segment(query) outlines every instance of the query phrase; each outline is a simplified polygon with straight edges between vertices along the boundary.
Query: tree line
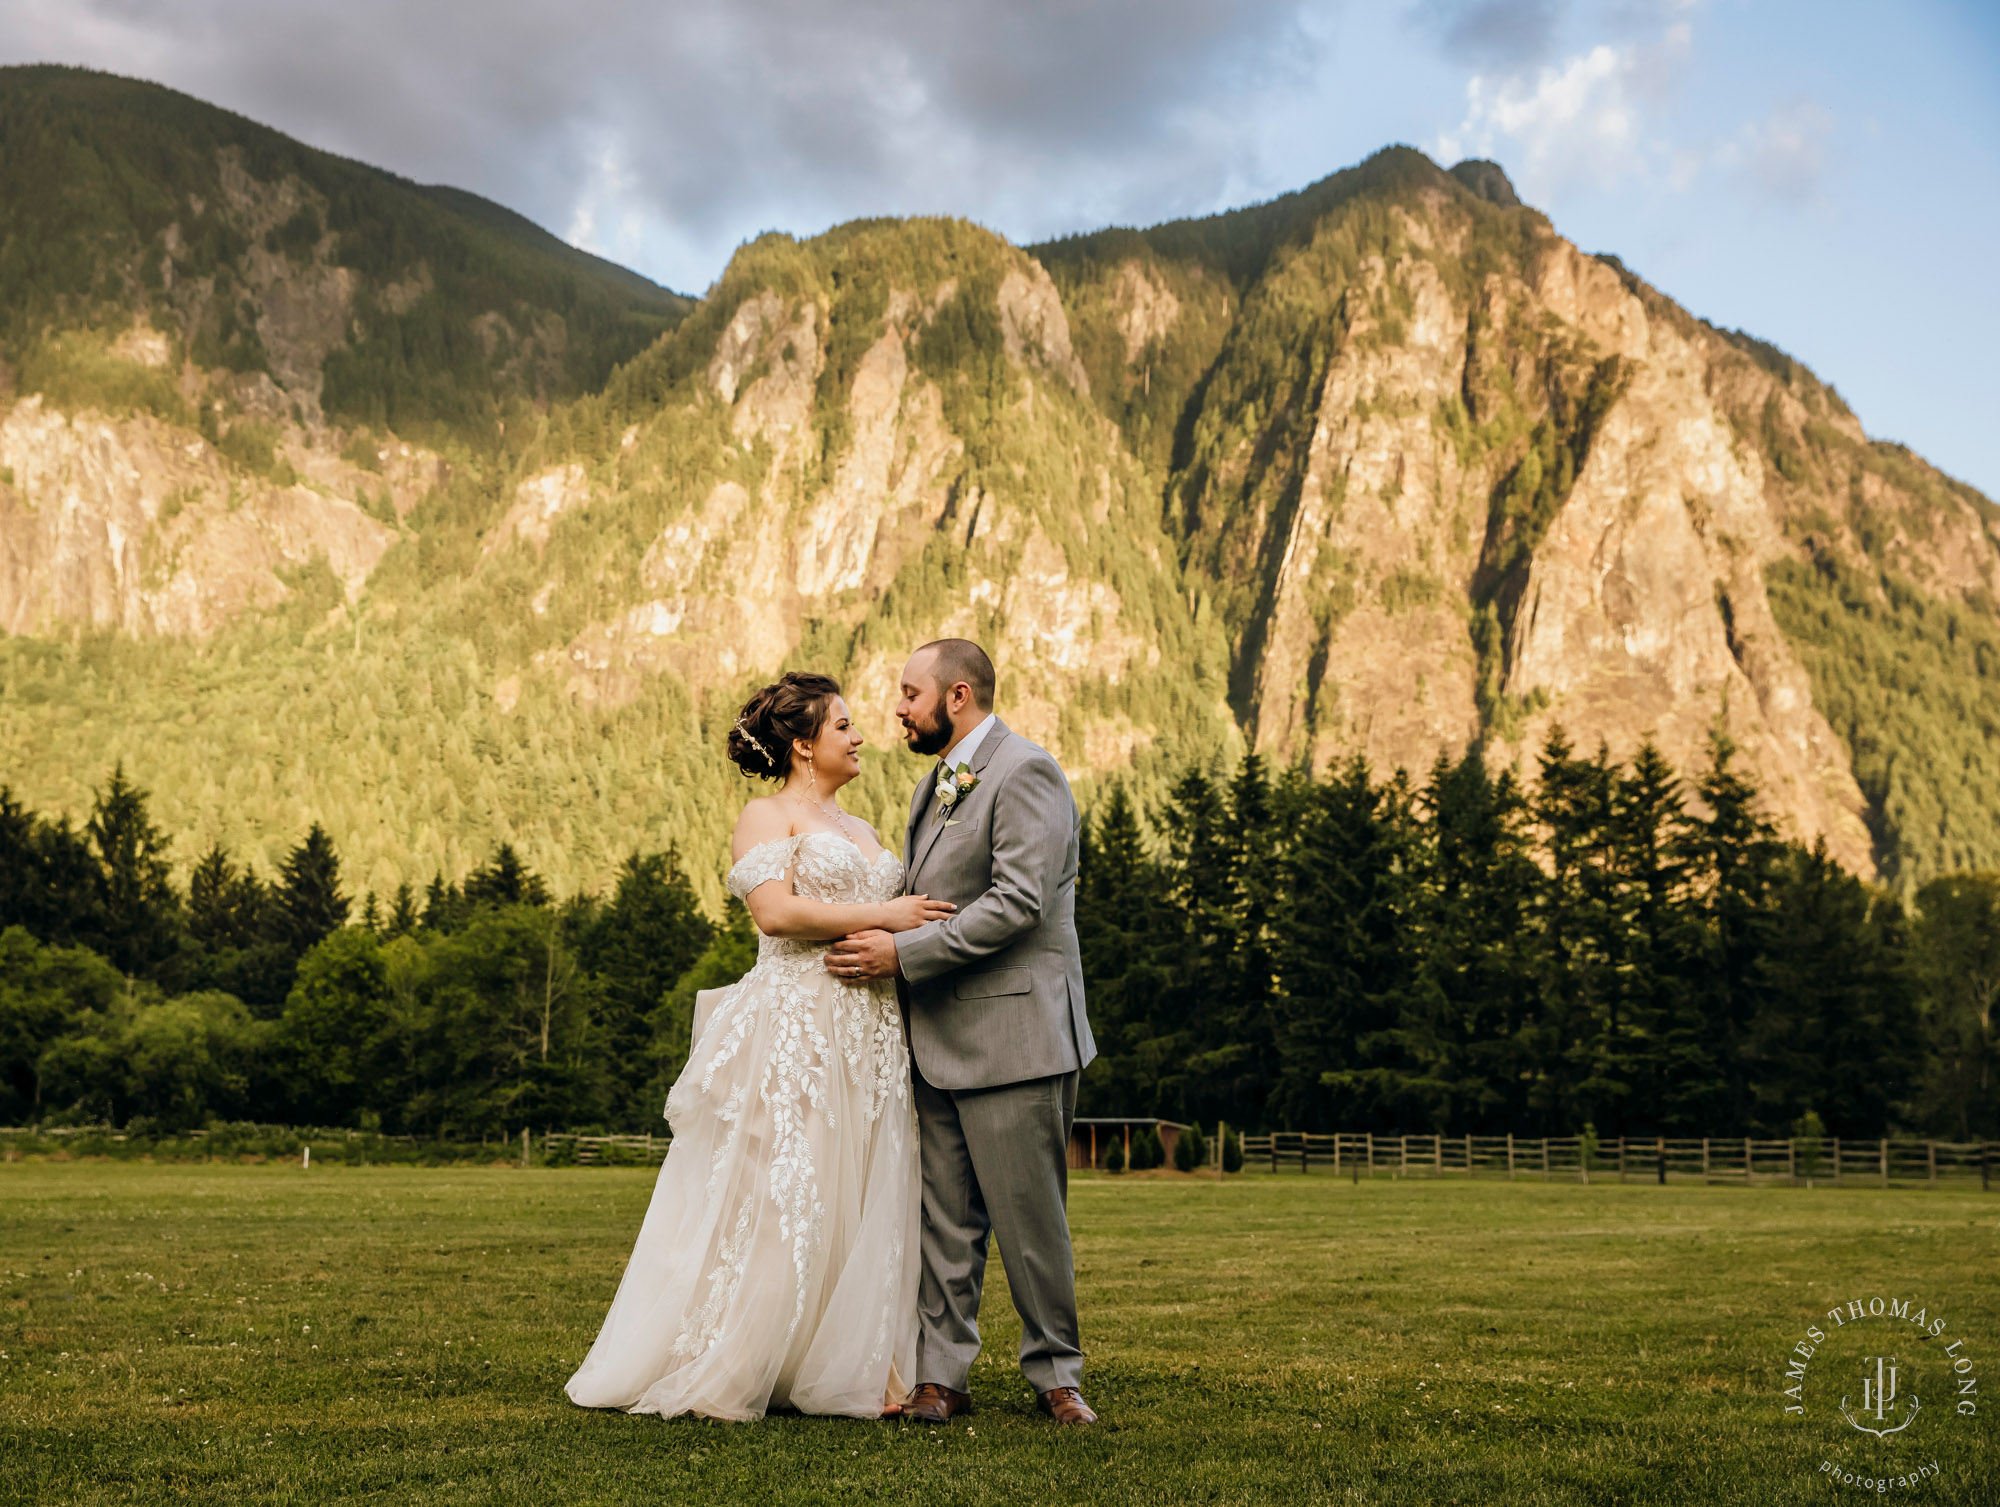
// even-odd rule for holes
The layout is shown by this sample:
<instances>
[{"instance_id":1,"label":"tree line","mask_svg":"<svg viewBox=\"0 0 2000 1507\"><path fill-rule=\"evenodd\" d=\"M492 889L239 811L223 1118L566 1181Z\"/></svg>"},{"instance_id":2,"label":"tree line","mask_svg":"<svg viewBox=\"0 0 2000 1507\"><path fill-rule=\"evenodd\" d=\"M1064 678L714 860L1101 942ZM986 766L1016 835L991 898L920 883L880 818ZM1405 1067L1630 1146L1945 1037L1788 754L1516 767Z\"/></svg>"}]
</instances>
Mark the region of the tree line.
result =
<instances>
[{"instance_id":1,"label":"tree line","mask_svg":"<svg viewBox=\"0 0 2000 1507\"><path fill-rule=\"evenodd\" d=\"M1473 751L1437 762L1421 782L1351 761L1319 775L1246 756L1234 770L1187 769L1150 811L1114 785L1086 826L1077 916L1100 1059L1084 1076L1083 1112L1311 1131L1785 1135L1804 1122L1847 1137L1907 1129L1958 1140L1997 1134L1993 1008L2000 995L2000 874L1932 879L1905 904L1773 829L1719 737L1705 769L1686 781L1649 745L1624 764L1575 751L1558 731L1541 747L1532 787ZM212 845L176 884L169 843L121 767L82 824L36 815L0 788L0 1122L106 1120L174 1130L234 1117L467 1137L531 1126L651 1129L686 1056L694 992L739 978L757 950L746 912L706 915L674 850L628 855L610 892L556 898L506 843L464 878L351 899L332 839L315 823L267 879Z\"/></svg>"},{"instance_id":2,"label":"tree line","mask_svg":"<svg viewBox=\"0 0 2000 1507\"><path fill-rule=\"evenodd\" d=\"M746 970L755 947L742 914L718 928L703 912L674 851L630 854L609 895L581 894L558 901L505 843L459 883L437 876L421 896L404 884L384 902L371 893L357 905L344 889L333 840L315 823L267 881L214 845L192 865L185 888L175 885L168 840L148 816L145 794L118 769L99 793L83 827L35 815L0 788L0 1120L132 1122L174 1131L223 1117L458 1136L596 1123L651 1129L685 1052L695 978Z\"/></svg>"},{"instance_id":3,"label":"tree line","mask_svg":"<svg viewBox=\"0 0 2000 1507\"><path fill-rule=\"evenodd\" d=\"M1907 1129L1956 1140L2000 1134L1993 1012L2000 999L2000 874L1947 874L1916 889L1911 906L1839 868L1823 847L1780 838L1718 735L1705 768L1685 781L1650 744L1625 763L1578 752L1557 729L1540 748L1532 787L1472 751L1436 762L1424 779L1378 778L1357 758L1316 778L1298 767L1273 773L1253 754L1228 776L1190 769L1152 814L1113 791L1091 824L1079 882L1078 921L1100 1061L1085 1077L1083 1111L1314 1131L1651 1135L1790 1135L1803 1121L1849 1137Z\"/></svg>"}]
</instances>

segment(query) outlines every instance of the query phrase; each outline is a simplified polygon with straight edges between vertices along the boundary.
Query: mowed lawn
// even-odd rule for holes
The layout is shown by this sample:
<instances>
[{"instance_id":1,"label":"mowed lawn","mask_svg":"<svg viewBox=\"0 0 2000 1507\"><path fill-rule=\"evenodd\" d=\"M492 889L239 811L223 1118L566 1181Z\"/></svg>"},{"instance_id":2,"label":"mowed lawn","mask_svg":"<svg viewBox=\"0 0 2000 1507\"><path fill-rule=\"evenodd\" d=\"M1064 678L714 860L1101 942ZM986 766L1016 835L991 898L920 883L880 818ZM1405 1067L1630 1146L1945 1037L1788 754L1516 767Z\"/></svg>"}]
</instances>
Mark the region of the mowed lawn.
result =
<instances>
[{"instance_id":1,"label":"mowed lawn","mask_svg":"<svg viewBox=\"0 0 2000 1507\"><path fill-rule=\"evenodd\" d=\"M1781 1411L1783 1356L1808 1323L1838 1300L1874 1293L1921 1296L1991 1361L2000 1354L2000 1193L1343 1181L1328 1175L1080 1177L1072 1190L1091 1397L1106 1423L1090 1433L1060 1433L1038 1417L1012 1363L1018 1331L995 1260L974 1416L948 1427L784 1417L744 1426L582 1412L560 1390L595 1333L654 1181L646 1170L391 1169L18 1162L0 1169L0 1501L656 1503L933 1502L1781 1503L1829 1494L1814 1468L1830 1442L1860 1463L1871 1440L1787 1421ZM1989 1417L1947 1428L1938 1407L1940 1478L1911 1494L1938 1501L2000 1501L2000 1453Z\"/></svg>"}]
</instances>

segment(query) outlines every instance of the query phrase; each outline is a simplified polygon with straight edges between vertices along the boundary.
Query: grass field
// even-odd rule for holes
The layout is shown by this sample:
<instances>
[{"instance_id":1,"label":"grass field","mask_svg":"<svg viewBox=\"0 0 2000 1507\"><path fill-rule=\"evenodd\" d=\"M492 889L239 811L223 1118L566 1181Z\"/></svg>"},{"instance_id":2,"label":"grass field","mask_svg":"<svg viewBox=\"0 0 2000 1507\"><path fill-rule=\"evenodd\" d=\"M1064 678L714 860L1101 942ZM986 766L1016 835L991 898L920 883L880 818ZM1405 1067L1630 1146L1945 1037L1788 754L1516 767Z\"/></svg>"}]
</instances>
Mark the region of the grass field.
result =
<instances>
[{"instance_id":1,"label":"grass field","mask_svg":"<svg viewBox=\"0 0 2000 1507\"><path fill-rule=\"evenodd\" d=\"M362 1169L16 1162L0 1173L0 1502L453 1503L937 1502L1785 1503L1830 1493L1816 1466L1829 1450L1855 1468L1922 1450L1943 1472L1906 1496L1967 1503L2000 1501L2000 1455L1989 1416L1960 1420L1940 1398L1906 1436L1880 1444L1839 1422L1786 1420L1779 1394L1786 1351L1835 1301L1875 1293L1922 1297L1983 1362L2000 1342L2000 1194L1343 1181L1252 1173L1229 1180L1081 1177L1072 1192L1091 1397L1107 1422L1089 1433L1058 1433L1038 1417L1011 1361L1018 1335L996 1260L974 1416L947 1428L788 1417L735 1426L577 1411L560 1388L594 1335L651 1188L650 1170Z\"/></svg>"}]
</instances>

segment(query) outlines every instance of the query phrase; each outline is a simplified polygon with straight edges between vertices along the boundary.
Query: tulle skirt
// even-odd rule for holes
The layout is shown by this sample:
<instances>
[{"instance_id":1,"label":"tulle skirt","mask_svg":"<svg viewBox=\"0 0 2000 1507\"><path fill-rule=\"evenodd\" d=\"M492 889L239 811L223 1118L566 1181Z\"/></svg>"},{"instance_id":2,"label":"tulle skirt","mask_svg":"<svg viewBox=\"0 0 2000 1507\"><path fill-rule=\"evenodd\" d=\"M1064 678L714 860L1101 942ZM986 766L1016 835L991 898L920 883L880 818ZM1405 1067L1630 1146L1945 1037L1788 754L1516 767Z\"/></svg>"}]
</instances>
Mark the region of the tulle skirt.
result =
<instances>
[{"instance_id":1,"label":"tulle skirt","mask_svg":"<svg viewBox=\"0 0 2000 1507\"><path fill-rule=\"evenodd\" d=\"M577 1405L747 1421L786 1405L811 1414L875 1417L907 1396L915 1372L919 1173L909 1059L892 985L845 983L824 972L819 945L768 942L756 968L714 998L688 1063L666 1101L673 1139L631 1257L596 1342L565 1390Z\"/></svg>"}]
</instances>

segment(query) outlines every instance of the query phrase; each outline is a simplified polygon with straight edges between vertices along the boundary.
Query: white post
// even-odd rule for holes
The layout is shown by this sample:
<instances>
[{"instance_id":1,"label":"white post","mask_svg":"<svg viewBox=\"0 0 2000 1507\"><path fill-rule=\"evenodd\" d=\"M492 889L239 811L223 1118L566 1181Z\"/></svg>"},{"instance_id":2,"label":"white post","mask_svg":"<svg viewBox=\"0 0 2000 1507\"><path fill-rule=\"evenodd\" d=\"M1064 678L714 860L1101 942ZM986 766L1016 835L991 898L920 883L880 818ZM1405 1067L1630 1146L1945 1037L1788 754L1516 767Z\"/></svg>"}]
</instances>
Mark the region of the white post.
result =
<instances>
[{"instance_id":1,"label":"white post","mask_svg":"<svg viewBox=\"0 0 2000 1507\"><path fill-rule=\"evenodd\" d=\"M302 1158L302 1169L309 1170L310 1164L310 1146L306 1145L303 1149Z\"/></svg>"}]
</instances>

